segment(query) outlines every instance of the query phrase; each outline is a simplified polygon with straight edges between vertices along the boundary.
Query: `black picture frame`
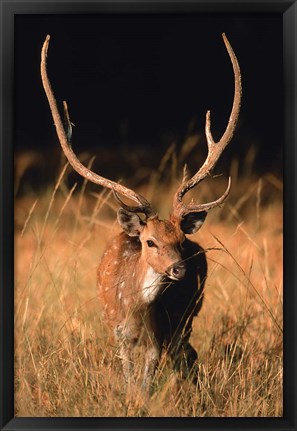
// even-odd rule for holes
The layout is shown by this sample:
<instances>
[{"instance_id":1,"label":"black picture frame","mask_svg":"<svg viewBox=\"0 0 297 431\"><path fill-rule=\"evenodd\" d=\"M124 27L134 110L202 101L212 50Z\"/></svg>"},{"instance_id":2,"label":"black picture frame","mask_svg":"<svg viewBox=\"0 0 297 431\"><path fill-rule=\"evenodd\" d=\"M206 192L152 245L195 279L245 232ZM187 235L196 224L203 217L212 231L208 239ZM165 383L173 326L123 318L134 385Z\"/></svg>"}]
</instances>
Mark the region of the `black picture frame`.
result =
<instances>
[{"instance_id":1,"label":"black picture frame","mask_svg":"<svg viewBox=\"0 0 297 431\"><path fill-rule=\"evenodd\" d=\"M0 235L1 295L0 302L1 328L0 343L1 355L0 376L1 380L0 397L0 423L3 430L19 430L74 429L78 430L93 429L214 429L226 430L235 429L269 429L296 430L297 412L296 389L297 378L296 367L296 318L294 313L297 308L296 297L296 245L297 241L295 225L296 215L296 116L296 94L297 10L297 1L255 1L251 2L221 1L165 1L156 2L140 1L136 2L126 1L94 1L86 2L78 1L58 2L44 1L28 2L24 1L14 2L1 0L1 55L2 59L1 104L2 123L0 157L1 168L0 194L1 198L0 217ZM125 418L28 418L14 417L14 339L13 326L14 318L13 225L13 135L14 37L14 19L17 14L97 13L103 11L117 12L162 13L198 12L209 13L273 13L282 15L283 23L283 41L285 142L284 157L285 162L284 177L285 184L284 205L284 284L285 288L284 299L284 418L203 418L199 419L171 418L149 418L145 419Z\"/></svg>"}]
</instances>

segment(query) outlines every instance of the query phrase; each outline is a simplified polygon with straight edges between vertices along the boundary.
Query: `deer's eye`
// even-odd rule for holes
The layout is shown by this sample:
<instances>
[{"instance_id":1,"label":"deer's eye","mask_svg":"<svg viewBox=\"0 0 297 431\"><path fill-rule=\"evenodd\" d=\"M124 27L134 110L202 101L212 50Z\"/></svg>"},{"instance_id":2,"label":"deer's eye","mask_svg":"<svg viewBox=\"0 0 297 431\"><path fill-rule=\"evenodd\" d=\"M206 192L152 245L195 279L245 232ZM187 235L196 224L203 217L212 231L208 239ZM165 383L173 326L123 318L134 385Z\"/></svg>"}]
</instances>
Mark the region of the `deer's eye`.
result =
<instances>
[{"instance_id":1,"label":"deer's eye","mask_svg":"<svg viewBox=\"0 0 297 431\"><path fill-rule=\"evenodd\" d=\"M151 240L147 240L147 243L148 247L157 247L155 243Z\"/></svg>"}]
</instances>

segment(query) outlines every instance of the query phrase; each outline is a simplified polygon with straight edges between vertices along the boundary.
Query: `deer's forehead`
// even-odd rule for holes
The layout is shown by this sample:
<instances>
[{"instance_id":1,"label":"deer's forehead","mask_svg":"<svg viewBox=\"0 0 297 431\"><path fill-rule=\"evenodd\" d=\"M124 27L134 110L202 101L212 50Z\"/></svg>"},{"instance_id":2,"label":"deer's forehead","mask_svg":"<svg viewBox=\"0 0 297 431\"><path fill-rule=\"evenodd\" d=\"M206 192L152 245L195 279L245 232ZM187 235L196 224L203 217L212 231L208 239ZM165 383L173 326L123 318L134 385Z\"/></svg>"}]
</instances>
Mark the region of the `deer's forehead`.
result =
<instances>
[{"instance_id":1,"label":"deer's forehead","mask_svg":"<svg viewBox=\"0 0 297 431\"><path fill-rule=\"evenodd\" d=\"M167 220L160 220L155 218L147 221L146 230L146 235L149 236L155 237L156 239L163 240L166 242L178 242L182 241L184 235L179 227L171 222Z\"/></svg>"}]
</instances>

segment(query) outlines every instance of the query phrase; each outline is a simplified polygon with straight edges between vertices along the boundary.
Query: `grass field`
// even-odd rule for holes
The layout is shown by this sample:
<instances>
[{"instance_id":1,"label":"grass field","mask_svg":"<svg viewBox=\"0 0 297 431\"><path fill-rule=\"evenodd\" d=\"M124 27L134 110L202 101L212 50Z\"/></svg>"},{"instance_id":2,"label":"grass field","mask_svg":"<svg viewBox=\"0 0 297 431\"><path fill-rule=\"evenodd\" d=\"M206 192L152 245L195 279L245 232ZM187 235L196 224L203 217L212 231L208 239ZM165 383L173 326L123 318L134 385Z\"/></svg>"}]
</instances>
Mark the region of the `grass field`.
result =
<instances>
[{"instance_id":1,"label":"grass field","mask_svg":"<svg viewBox=\"0 0 297 431\"><path fill-rule=\"evenodd\" d=\"M119 231L116 221L116 204L109 191L99 189L96 195L86 183L80 188L67 189L65 168L56 183L39 196L30 195L17 198L15 205L15 416L136 416L247 417L281 417L283 412L282 312L283 308L282 185L279 179L271 173L260 178L248 176L240 178L233 174L233 184L230 197L223 207L211 211L203 227L194 237L207 251L209 270L202 310L195 320L191 341L199 354L199 380L196 386L187 381L183 382L173 374L165 352L162 358L154 383L155 390L150 400L134 386L126 387L116 349L110 339L101 316L100 304L96 296L96 268L108 238ZM154 195L154 205L161 217L166 217L170 211L172 196L177 183L173 176L161 187L163 166L149 178L147 187L138 191L150 198ZM211 200L224 190L226 179L217 178L199 187L200 199Z\"/></svg>"}]
</instances>

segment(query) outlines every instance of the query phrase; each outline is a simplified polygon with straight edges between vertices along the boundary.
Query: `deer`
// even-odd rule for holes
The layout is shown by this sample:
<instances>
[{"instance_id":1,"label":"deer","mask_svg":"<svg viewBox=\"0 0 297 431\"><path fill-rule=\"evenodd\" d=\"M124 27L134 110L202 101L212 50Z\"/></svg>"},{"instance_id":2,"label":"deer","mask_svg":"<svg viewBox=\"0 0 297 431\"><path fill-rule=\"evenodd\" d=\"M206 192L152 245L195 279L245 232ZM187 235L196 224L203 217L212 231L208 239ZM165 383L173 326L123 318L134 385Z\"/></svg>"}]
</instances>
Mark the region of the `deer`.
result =
<instances>
[{"instance_id":1,"label":"deer","mask_svg":"<svg viewBox=\"0 0 297 431\"><path fill-rule=\"evenodd\" d=\"M206 112L205 133L208 149L207 157L196 173L189 179L184 175L181 183L174 194L173 199L172 211L168 219L162 220L146 198L120 183L103 177L83 165L74 153L71 143L71 123L66 102L63 102L65 119L63 124L47 72L47 58L50 36L46 36L41 53L41 77L61 147L69 163L78 174L89 181L112 190L119 207L117 214L117 219L122 231L111 240L101 258L97 272L97 281L98 295L102 308L105 322L115 337L125 379L128 383L134 379L134 360L136 348L142 345L143 351L142 381L141 386L145 391L152 390L153 381L162 353L166 349L172 361L173 370L180 373L183 378L191 377L195 383L198 375L197 366L198 354L190 342L193 324L193 320L202 308L207 271L206 251L197 243L187 237L197 232L203 224L210 209L221 206L228 196L231 188L231 176L224 193L214 201L197 204L191 200L189 204L184 202L185 195L210 175L222 153L233 137L240 111L242 90L240 68L235 54L224 32L222 37L232 65L234 77L234 92L232 108L226 128L219 141L215 142L211 130L210 111ZM133 205L123 202L123 198L133 201Z\"/></svg>"}]
</instances>

